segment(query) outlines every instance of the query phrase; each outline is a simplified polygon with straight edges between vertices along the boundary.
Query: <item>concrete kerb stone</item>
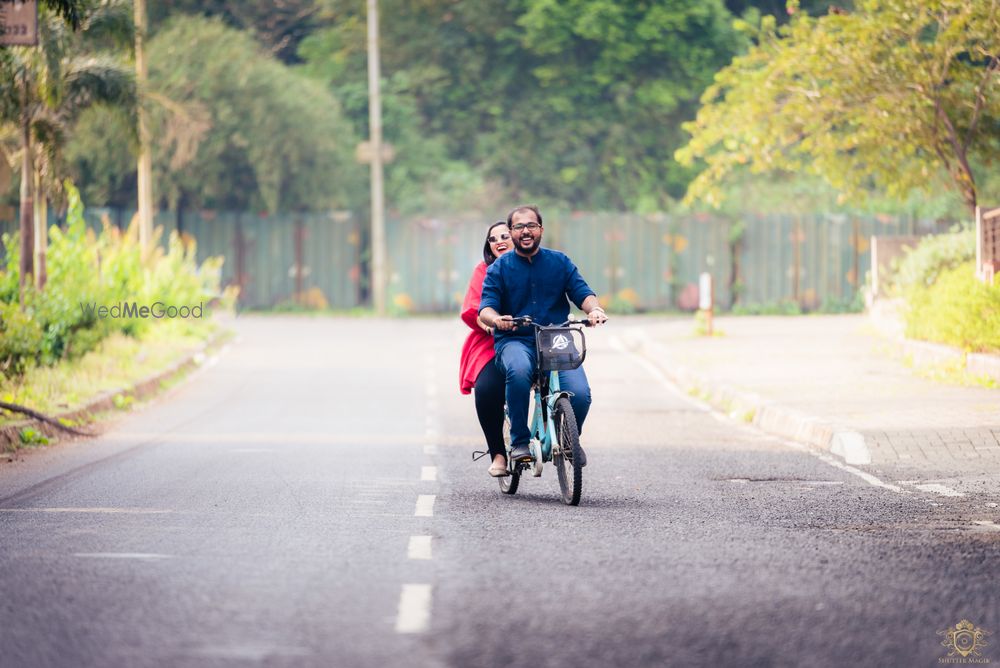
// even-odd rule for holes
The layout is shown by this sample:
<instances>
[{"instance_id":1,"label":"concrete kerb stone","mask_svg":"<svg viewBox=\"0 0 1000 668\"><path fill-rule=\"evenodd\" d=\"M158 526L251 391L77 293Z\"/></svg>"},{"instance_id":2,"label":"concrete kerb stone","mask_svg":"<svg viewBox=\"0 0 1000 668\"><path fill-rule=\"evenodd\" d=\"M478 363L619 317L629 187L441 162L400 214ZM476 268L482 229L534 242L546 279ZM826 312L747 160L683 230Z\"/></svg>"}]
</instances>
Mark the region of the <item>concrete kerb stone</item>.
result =
<instances>
[{"instance_id":1,"label":"concrete kerb stone","mask_svg":"<svg viewBox=\"0 0 1000 668\"><path fill-rule=\"evenodd\" d=\"M896 344L913 365L919 368L949 367L960 368L964 366L965 370L973 375L990 378L1000 383L1000 354L967 353L962 349L949 345L905 338L905 328L902 314L906 306L902 299L879 299L870 304L868 312L869 320L878 332Z\"/></svg>"},{"instance_id":2,"label":"concrete kerb stone","mask_svg":"<svg viewBox=\"0 0 1000 668\"><path fill-rule=\"evenodd\" d=\"M747 417L752 415L751 423L765 432L795 441L837 456L852 465L866 465L871 463L871 455L863 434L816 416L812 416L754 393L695 372L674 358L666 347L650 338L646 332L636 329L625 334L627 346L638 352L654 365L673 383L685 392L704 401L714 408L734 419L746 421Z\"/></svg>"},{"instance_id":3,"label":"concrete kerb stone","mask_svg":"<svg viewBox=\"0 0 1000 668\"><path fill-rule=\"evenodd\" d=\"M72 424L86 421L96 415L116 409L115 397L125 395L140 399L153 395L160 390L162 383L203 364L207 353L230 338L231 331L221 328L201 346L165 369L155 373L129 386L111 390L96 396L81 407L51 415L52 419L66 421ZM51 437L64 433L48 424L32 419L28 419L0 426L0 452L11 452L20 442L20 435L22 430L29 427L46 436Z\"/></svg>"}]
</instances>

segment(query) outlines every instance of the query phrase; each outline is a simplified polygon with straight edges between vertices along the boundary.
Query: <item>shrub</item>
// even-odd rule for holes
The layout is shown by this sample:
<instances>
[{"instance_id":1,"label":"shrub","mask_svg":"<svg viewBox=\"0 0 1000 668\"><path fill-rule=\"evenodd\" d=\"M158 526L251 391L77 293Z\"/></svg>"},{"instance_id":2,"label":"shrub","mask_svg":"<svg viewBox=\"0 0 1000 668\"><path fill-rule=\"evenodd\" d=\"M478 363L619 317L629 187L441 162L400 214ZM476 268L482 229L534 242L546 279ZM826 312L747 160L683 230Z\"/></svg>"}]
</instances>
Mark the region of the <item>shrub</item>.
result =
<instances>
[{"instance_id":1,"label":"shrub","mask_svg":"<svg viewBox=\"0 0 1000 668\"><path fill-rule=\"evenodd\" d=\"M29 364L53 365L60 360L78 357L94 348L103 339L116 330L137 338L155 323L147 319L133 318L102 319L84 305L108 306L129 301L148 306L158 301L168 305L193 305L219 297L222 258L210 258L199 266L196 261L194 243L184 243L178 235L172 233L165 252L159 245L143 260L135 223L123 232L106 223L99 236L87 229L83 216L83 205L75 188L67 183L69 206L65 231L54 225L50 230L47 258L48 280L42 292L28 286L25 290L23 308L19 305L17 235L4 235L6 268L0 271L0 371L8 376L20 375ZM157 228L155 241L163 231Z\"/></svg>"},{"instance_id":2,"label":"shrub","mask_svg":"<svg viewBox=\"0 0 1000 668\"><path fill-rule=\"evenodd\" d=\"M906 336L958 346L970 352L1000 351L1000 286L987 286L974 277L974 262L967 262L956 267L942 270L932 285L915 284L907 291Z\"/></svg>"},{"instance_id":3,"label":"shrub","mask_svg":"<svg viewBox=\"0 0 1000 668\"><path fill-rule=\"evenodd\" d=\"M932 285L943 271L955 268L975 258L975 233L972 228L954 227L950 233L927 236L899 262L895 262L890 276L890 290L903 295L914 286L926 287Z\"/></svg>"}]
</instances>

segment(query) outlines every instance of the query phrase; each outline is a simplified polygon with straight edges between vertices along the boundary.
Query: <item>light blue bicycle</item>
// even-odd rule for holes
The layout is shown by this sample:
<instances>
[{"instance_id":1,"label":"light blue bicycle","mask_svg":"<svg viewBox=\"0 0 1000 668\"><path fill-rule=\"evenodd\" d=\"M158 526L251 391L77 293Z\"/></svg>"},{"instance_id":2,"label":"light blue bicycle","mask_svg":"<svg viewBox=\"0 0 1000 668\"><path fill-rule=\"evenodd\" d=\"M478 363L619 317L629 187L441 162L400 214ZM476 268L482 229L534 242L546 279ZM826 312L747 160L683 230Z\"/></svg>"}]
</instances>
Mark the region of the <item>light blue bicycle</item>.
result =
<instances>
[{"instance_id":1,"label":"light blue bicycle","mask_svg":"<svg viewBox=\"0 0 1000 668\"><path fill-rule=\"evenodd\" d=\"M515 328L530 326L535 328L537 374L532 387L533 402L530 449L533 459L529 462L511 462L510 421L505 407L504 437L506 448L509 476L498 478L501 491L506 494L516 494L523 473L530 472L533 477L540 477L545 463L551 462L555 465L564 503L574 506L580 503L582 487L582 459L577 422L570 400L570 393L560 388L558 371L576 369L584 363L586 350L582 327L590 325L588 321L567 321L560 325L542 326L532 321L530 317L523 316L513 319Z\"/></svg>"}]
</instances>

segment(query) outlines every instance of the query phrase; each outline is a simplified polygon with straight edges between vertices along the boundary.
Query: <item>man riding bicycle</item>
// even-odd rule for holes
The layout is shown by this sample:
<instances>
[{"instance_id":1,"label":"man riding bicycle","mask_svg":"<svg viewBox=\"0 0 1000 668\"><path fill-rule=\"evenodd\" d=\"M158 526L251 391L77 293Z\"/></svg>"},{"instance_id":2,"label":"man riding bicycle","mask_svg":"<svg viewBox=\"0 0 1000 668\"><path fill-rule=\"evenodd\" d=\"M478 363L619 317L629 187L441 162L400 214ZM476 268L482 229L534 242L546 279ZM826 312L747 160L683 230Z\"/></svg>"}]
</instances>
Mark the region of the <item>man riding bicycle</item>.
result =
<instances>
[{"instance_id":1,"label":"man riding bicycle","mask_svg":"<svg viewBox=\"0 0 1000 668\"><path fill-rule=\"evenodd\" d=\"M503 255L490 266L484 279L479 319L494 329L496 363L506 376L506 400L511 426L512 461L531 460L528 418L531 387L536 367L536 348L532 330L518 332L511 321L516 316L530 316L534 322L545 325L561 323L568 319L570 301L587 314L591 325L600 325L608 320L595 295L571 260L561 252L540 247L543 233L542 215L534 205L516 207L507 217L515 252ZM580 433L591 403L590 388L583 367L559 372L561 388L571 393L570 400ZM585 465L585 455L580 463Z\"/></svg>"}]
</instances>

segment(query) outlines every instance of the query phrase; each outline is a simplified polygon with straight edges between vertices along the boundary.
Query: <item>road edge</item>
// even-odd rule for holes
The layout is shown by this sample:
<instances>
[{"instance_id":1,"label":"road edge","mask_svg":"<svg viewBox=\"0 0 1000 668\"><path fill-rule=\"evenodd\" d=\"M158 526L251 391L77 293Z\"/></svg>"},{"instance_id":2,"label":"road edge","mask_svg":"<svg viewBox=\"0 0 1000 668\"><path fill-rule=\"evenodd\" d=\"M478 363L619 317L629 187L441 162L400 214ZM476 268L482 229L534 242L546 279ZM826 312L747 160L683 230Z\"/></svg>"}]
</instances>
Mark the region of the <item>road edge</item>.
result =
<instances>
[{"instance_id":1,"label":"road edge","mask_svg":"<svg viewBox=\"0 0 1000 668\"><path fill-rule=\"evenodd\" d=\"M851 465L871 465L871 453L862 433L818 416L810 415L747 390L722 382L693 370L674 357L666 346L653 340L640 327L627 330L623 338L627 347L641 355L660 370L664 376L684 392L701 400L716 410L726 414L731 418L751 424L767 433L797 442L836 456Z\"/></svg>"},{"instance_id":2,"label":"road edge","mask_svg":"<svg viewBox=\"0 0 1000 668\"><path fill-rule=\"evenodd\" d=\"M113 389L97 395L80 407L50 415L54 420L67 421L71 424L78 425L94 422L98 415L118 409L114 399L121 395L132 397L137 400L149 398L161 392L163 383L168 382L203 364L209 352L221 346L234 337L234 332L222 325L196 349L190 352L160 371L156 372L129 385ZM21 442L20 434L23 429L30 428L47 437L55 437L65 433L55 427L34 419L27 419L0 426L0 453L10 455L25 447Z\"/></svg>"}]
</instances>

